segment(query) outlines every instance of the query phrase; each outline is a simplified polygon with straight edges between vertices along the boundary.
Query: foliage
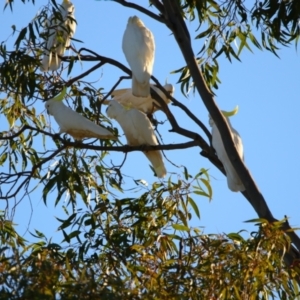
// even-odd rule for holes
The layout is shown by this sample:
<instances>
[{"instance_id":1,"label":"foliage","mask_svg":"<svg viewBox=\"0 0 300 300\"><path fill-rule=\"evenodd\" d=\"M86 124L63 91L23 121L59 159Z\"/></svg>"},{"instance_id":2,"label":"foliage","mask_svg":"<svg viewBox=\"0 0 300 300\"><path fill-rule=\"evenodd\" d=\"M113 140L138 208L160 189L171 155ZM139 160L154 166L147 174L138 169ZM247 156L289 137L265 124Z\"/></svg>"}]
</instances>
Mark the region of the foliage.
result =
<instances>
[{"instance_id":1,"label":"foliage","mask_svg":"<svg viewBox=\"0 0 300 300\"><path fill-rule=\"evenodd\" d=\"M36 104L57 94L64 84L69 87L68 102L72 108L89 119L105 126L118 134L117 130L101 111L101 100L108 98L89 81L87 76L105 64L111 64L130 76L130 71L118 62L84 48L77 50L73 47L75 55L63 58L68 74L73 78L66 80L62 67L55 75L39 72L41 58L47 37L44 28L45 21L52 11L59 15L57 3L53 0L22 30L12 29L18 33L14 49L7 49L5 41L0 44L0 112L5 118L10 130L0 131L0 200L8 202L12 199L22 200L40 188L44 203L63 204L66 219L58 219L64 239L61 245L56 244L37 230L32 235L39 241L29 244L16 232L6 210L0 217L0 236L1 240L0 257L0 299L112 299L269 299L278 296L282 299L294 299L298 297L299 267L296 260L290 267L285 264L284 258L291 248L291 241L281 228L285 222L273 223L258 219L258 230L247 239L239 233L224 235L204 235L199 228L191 228L189 224L193 216L200 218L200 211L193 196L212 198L212 188L207 170L202 169L193 177L184 166L183 173L154 183L149 187L142 181L134 179L136 198L129 198L126 194L126 175L122 171L122 165L116 165L107 158L115 151L129 152L146 149L128 149L119 142L93 140L89 143L73 142L66 136L60 137L50 131L45 112L36 112ZM197 51L197 62L210 89L217 89L221 81L218 76L220 57L239 60L243 49L251 50L250 44L278 55L279 46L298 42L300 7L298 1L256 1L250 9L242 1L198 1L177 1L183 17L199 25L196 39L205 40L203 47ZM194 139L192 146L200 146L210 160L222 171L222 166L207 141L210 137L208 130L204 127L205 137L179 127L174 116L166 107L165 112L174 132ZM189 68L185 66L173 72L178 73L183 93L187 93L195 84ZM96 64L83 74L76 74L72 68L79 59L83 63L92 61ZM181 108L202 130L204 125L185 107L172 98L173 103ZM4 5L13 10L14 1L10 0ZM159 1L150 1L156 8L163 4ZM172 145L173 149L182 149L182 145ZM76 46L81 42L73 39ZM115 1L124 5L126 1ZM160 149L169 146L161 144Z\"/></svg>"},{"instance_id":2,"label":"foliage","mask_svg":"<svg viewBox=\"0 0 300 300\"><path fill-rule=\"evenodd\" d=\"M92 212L85 212L81 218L90 229L85 233L86 241L63 249L60 245L51 243L38 231L36 235L41 240L27 248L26 255L17 251L14 247L7 247L6 251L1 251L0 263L2 271L0 276L1 286L1 299L53 299L56 295L60 299L96 299L102 297L106 299L174 299L252 299L269 299L279 295L281 299L295 299L299 293L297 288L298 266L294 266L289 269L283 267L283 253L289 246L289 242L278 227L263 221L259 224L258 232L251 232L251 238L245 240L238 232L222 236L204 235L196 228L188 228L171 232L166 227L167 220L176 217L158 215L163 212L161 205L152 203L149 207L144 208L138 199L124 199L109 205L112 213L106 211L104 214L105 205L96 205ZM132 212L138 204L140 213L136 218L136 222L127 221L132 218ZM86 256L86 249L89 245L94 250L92 255ZM173 200L166 203L166 206L174 208ZM104 215L114 217L116 220L103 219ZM125 208L122 213L120 207ZM175 215L177 210L173 209Z\"/></svg>"}]
</instances>

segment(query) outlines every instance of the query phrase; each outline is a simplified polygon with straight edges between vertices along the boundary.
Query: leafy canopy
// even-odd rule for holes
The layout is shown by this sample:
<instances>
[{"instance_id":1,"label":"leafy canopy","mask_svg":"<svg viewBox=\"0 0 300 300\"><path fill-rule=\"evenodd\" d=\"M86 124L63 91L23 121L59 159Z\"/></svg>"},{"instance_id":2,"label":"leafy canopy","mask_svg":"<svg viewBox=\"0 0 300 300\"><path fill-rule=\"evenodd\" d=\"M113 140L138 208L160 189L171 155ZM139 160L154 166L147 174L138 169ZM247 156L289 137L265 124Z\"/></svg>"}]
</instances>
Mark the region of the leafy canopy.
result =
<instances>
[{"instance_id":1,"label":"leafy canopy","mask_svg":"<svg viewBox=\"0 0 300 300\"><path fill-rule=\"evenodd\" d=\"M117 152L145 151L138 146L130 148L109 140L74 142L67 136L57 136L49 127L46 111L37 111L37 104L56 95L65 86L69 86L68 103L74 110L96 123L100 123L118 134L118 130L102 112L102 101L109 97L87 77L107 63L123 71L125 76L131 76L130 70L117 61L86 48L80 48L80 42L74 38L72 42L73 55L63 57L63 67L56 73L41 73L39 69L47 34L44 23L52 12L60 21L59 4L52 0L22 29L12 28L17 37L11 50L4 40L0 46L0 112L6 121L6 129L1 126L0 139L0 197L9 207L12 200L22 201L40 190L45 205L62 205L66 218L57 218L64 238L61 244L56 244L37 229L31 234L38 240L31 244L16 232L15 225L9 218L10 210L3 211L0 216L0 265L1 299L108 299L267 299L271 298L294 299L299 296L299 266L297 260L290 260L291 242L297 240L292 231L287 235L284 229L286 222L262 219L253 220L258 226L248 239L240 233L204 235L201 230L190 226L191 218L201 218L195 197L213 198L208 170L202 169L193 177L184 166L182 173L162 181L155 180L150 186L135 178L134 198L127 189L126 175L122 170L122 165L114 165L112 155ZM187 40L192 39L183 22L188 19L198 25L196 38L203 41L203 46L196 51L195 57L209 93L214 93L222 81L218 78L220 57L239 60L243 50L253 47L279 55L279 45L298 44L300 7L298 0L277 1L271 0L247 2L229 0L223 1L150 1L151 9L120 0L115 2L144 12L172 30L174 24L166 16L174 12ZM180 126L175 116L158 97L174 133L193 139L189 143L174 145L159 145L159 149L184 149L188 147L200 147L203 155L224 173L223 168L210 145L210 133L200 120L185 106L172 97L172 104L182 109L205 134L198 134L199 128L192 132ZM184 95L199 85L189 63L176 71ZM88 71L79 74L72 68L78 63L95 63ZM4 7L12 10L19 2L8 0ZM184 57L189 50L181 47ZM123 77L110 90L115 89ZM250 192L247 199L253 201ZM158 131L161 124L156 123Z\"/></svg>"}]
</instances>

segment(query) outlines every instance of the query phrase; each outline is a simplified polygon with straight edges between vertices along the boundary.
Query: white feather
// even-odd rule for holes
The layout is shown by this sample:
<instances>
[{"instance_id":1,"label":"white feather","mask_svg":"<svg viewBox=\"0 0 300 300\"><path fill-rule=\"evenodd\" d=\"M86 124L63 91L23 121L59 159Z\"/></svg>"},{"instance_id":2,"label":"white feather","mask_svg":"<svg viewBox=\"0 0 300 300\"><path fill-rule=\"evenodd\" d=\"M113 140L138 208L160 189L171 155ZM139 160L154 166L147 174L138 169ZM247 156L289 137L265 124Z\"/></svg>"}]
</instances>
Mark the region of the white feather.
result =
<instances>
[{"instance_id":1,"label":"white feather","mask_svg":"<svg viewBox=\"0 0 300 300\"><path fill-rule=\"evenodd\" d=\"M222 163L224 167L226 173L228 186L230 190L236 192L246 190L240 179L233 166L230 161L223 144L220 133L211 116L209 116L209 123L212 128L212 145L215 150L217 155L219 159ZM228 118L226 118L230 128L233 141L240 157L244 161L243 147L242 140L239 134L232 126Z\"/></svg>"},{"instance_id":2,"label":"white feather","mask_svg":"<svg viewBox=\"0 0 300 300\"><path fill-rule=\"evenodd\" d=\"M150 92L150 78L152 74L154 60L155 48L155 44L153 35L151 31L145 27L142 21L138 17L134 16L128 19L128 23L125 31L123 36L122 47L124 53L127 61L132 71L132 92L134 96L139 97L147 97Z\"/></svg>"},{"instance_id":3,"label":"white feather","mask_svg":"<svg viewBox=\"0 0 300 300\"><path fill-rule=\"evenodd\" d=\"M132 89L120 89L113 91L112 95L114 100L115 100L127 108L135 108L145 113L146 114L154 113L156 111L160 109L160 105L157 101L152 98L150 94L146 97L137 97L132 94ZM167 104L168 104L172 101L170 99L166 97L164 93L156 86L151 84L151 88L153 88L166 103ZM167 92L172 96L173 96L174 91L174 87L170 84L166 84L164 87Z\"/></svg>"},{"instance_id":4,"label":"white feather","mask_svg":"<svg viewBox=\"0 0 300 300\"><path fill-rule=\"evenodd\" d=\"M49 114L53 115L56 121L60 127L60 133L67 133L71 135L74 139L79 140L86 138L93 138L106 139L117 140L117 138L108 130L96 124L64 105L62 101L58 101L53 99L51 99L45 102L45 106Z\"/></svg>"},{"instance_id":5,"label":"white feather","mask_svg":"<svg viewBox=\"0 0 300 300\"><path fill-rule=\"evenodd\" d=\"M46 47L42 61L41 70L45 72L50 70L53 71L57 70L61 64L61 60L58 56L63 56L66 48L70 46L71 40L75 32L76 28L75 16L74 15L75 9L73 4L68 0L64 0L58 11L61 15L61 20L53 15L50 17L50 21L46 22L46 35L47 33Z\"/></svg>"},{"instance_id":6,"label":"white feather","mask_svg":"<svg viewBox=\"0 0 300 300\"><path fill-rule=\"evenodd\" d=\"M109 105L106 111L109 118L116 119L122 128L126 137L128 145L132 146L153 145L158 145L157 139L154 132L152 125L147 116L142 112L136 109L131 109L127 110L120 104L116 100L111 100ZM165 177L166 171L163 160L161 152L162 151L156 150L154 151L142 151L144 153L151 163L158 177L161 178Z\"/></svg>"}]
</instances>

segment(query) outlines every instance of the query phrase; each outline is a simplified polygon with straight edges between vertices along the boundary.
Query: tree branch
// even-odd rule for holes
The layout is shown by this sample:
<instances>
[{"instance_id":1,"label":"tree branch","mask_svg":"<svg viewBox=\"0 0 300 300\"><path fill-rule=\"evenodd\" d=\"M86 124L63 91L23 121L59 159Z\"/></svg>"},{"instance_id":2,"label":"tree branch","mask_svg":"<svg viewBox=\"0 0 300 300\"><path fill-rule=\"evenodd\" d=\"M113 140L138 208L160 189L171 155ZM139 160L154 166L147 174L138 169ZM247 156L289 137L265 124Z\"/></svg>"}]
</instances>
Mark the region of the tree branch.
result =
<instances>
[{"instance_id":1,"label":"tree branch","mask_svg":"<svg viewBox=\"0 0 300 300\"><path fill-rule=\"evenodd\" d=\"M0 140L11 140L17 137L22 134L26 130L30 130L38 132L53 138L55 140L59 140L63 145L57 149L50 155L45 158L42 158L37 164L33 165L31 171L18 172L14 174L4 173L0 173L0 185L7 184L12 181L13 184L8 191L5 196L2 196L2 191L0 194L0 199L7 200L16 196L24 186L29 184L31 179L34 175L36 170L40 168L44 164L52 159L58 154L65 149L71 147L82 149L86 149L98 151L112 151L128 153L128 152L139 151L167 150L184 149L193 147L198 146L198 142L194 141L183 143L165 145L149 146L151 145L131 146L126 145L124 146L96 146L75 141L73 142L66 140L62 138L56 134L52 134L41 129L33 127L29 125L24 125L18 132L10 136L0 137ZM21 177L26 177L15 190L14 189L18 182ZM12 177L17 177L16 180L11 181Z\"/></svg>"},{"instance_id":2,"label":"tree branch","mask_svg":"<svg viewBox=\"0 0 300 300\"><path fill-rule=\"evenodd\" d=\"M172 101L172 105L177 106L183 110L198 126L202 129L208 138L211 144L211 141L212 137L210 132L207 128L187 107L170 95L160 83L154 76L151 76L151 78L165 95L167 97ZM154 98L157 96L153 94L153 89L151 89L151 97ZM159 101L156 99L155 99L155 100Z\"/></svg>"},{"instance_id":3,"label":"tree branch","mask_svg":"<svg viewBox=\"0 0 300 300\"><path fill-rule=\"evenodd\" d=\"M186 34L187 29L179 10L176 1L168 0L162 0L165 7L165 17L167 25L173 33L184 57L199 94L213 119L221 135L224 146L231 162L238 174L246 189L246 190L243 194L250 203L260 217L272 222L277 221L273 216L263 196L256 185L250 173L239 156L235 147L231 136L229 127L224 117L220 111L214 100L213 95L208 88L200 71L194 55L189 37ZM295 259L295 254L299 259L300 239L294 232L286 232L298 249L297 254L289 252L288 255L292 255Z\"/></svg>"},{"instance_id":4,"label":"tree branch","mask_svg":"<svg viewBox=\"0 0 300 300\"><path fill-rule=\"evenodd\" d=\"M48 132L38 128L33 127L29 125L24 125L18 132L10 136L0 137L0 140L11 140L18 136L27 129L38 132L53 138L55 140L59 140L63 144L64 148L75 147L81 149L85 149L99 151L109 151L124 152L124 153L136 151L143 151L166 150L171 150L184 149L193 147L198 146L198 142L194 141L190 141L185 143L169 144L152 145L130 146L127 145L123 146L95 146L90 144L86 144L78 141L72 142L61 137L57 134L52 134ZM39 163L35 166L39 167Z\"/></svg>"},{"instance_id":5,"label":"tree branch","mask_svg":"<svg viewBox=\"0 0 300 300\"><path fill-rule=\"evenodd\" d=\"M48 157L44 158L38 163L34 165L33 166L31 170L31 171L20 172L15 174L7 174L7 178L12 176L16 176L18 177L14 184L6 194L4 197L0 195L0 199L7 200L16 196L25 184L27 184L28 185L36 170L42 166L43 164L47 162L53 158L60 152L66 148L65 144L63 146L56 150L50 155ZM18 179L24 176L24 175L27 176L14 192L11 195L10 193L14 187L17 183ZM0 173L1 177L1 181L0 183L3 184L3 173ZM24 127L27 126L26 124Z\"/></svg>"},{"instance_id":6,"label":"tree branch","mask_svg":"<svg viewBox=\"0 0 300 300\"><path fill-rule=\"evenodd\" d=\"M164 23L164 21L161 17L146 9L145 8L133 3L124 1L125 0L114 0L112 1L120 4L126 7L132 8L139 11L160 22Z\"/></svg>"},{"instance_id":7,"label":"tree branch","mask_svg":"<svg viewBox=\"0 0 300 300\"><path fill-rule=\"evenodd\" d=\"M69 80L66 84L67 87L72 85L73 83L86 76L95 70L99 68L106 63L104 62L101 61L101 62L97 64L88 70L78 76L75 77Z\"/></svg>"},{"instance_id":8,"label":"tree branch","mask_svg":"<svg viewBox=\"0 0 300 300\"><path fill-rule=\"evenodd\" d=\"M151 88L151 95L154 99L158 101L161 106L166 114L172 126L172 131L193 139L197 139L201 148L207 153L211 154L210 156L217 165L222 166L222 165L213 153L209 146L201 136L185 129L179 126L175 118L169 109L167 105L155 91ZM172 100L174 104L182 109L187 115L191 117L194 122L204 131L211 141L211 135L203 123L186 107L166 92L164 88L154 76L151 76L152 79L166 95L170 99ZM95 56L93 57L89 57L88 61L100 60L104 64L106 63L111 64L117 67L132 77L132 71L119 62L113 59L99 55L97 53L86 48L81 48L78 52L79 55L83 51L89 52ZM65 57L66 60L84 60L84 57L80 56L72 57L74 56Z\"/></svg>"},{"instance_id":9,"label":"tree branch","mask_svg":"<svg viewBox=\"0 0 300 300\"><path fill-rule=\"evenodd\" d=\"M260 217L273 222L274 218L268 207L266 202L251 176L248 170L239 156L232 139L229 127L224 117L220 111L214 100L213 95L208 88L200 71L193 52L189 38L185 33L187 29L181 26L185 26L184 22L179 22L180 18L183 21L177 6L174 1L168 0L162 0L165 5L166 17L168 21L168 26L172 31L175 37L185 59L188 67L193 78L197 89L205 105L216 124L217 127L220 132L225 148L229 158L240 177L247 191L248 196L247 198Z\"/></svg>"}]
</instances>

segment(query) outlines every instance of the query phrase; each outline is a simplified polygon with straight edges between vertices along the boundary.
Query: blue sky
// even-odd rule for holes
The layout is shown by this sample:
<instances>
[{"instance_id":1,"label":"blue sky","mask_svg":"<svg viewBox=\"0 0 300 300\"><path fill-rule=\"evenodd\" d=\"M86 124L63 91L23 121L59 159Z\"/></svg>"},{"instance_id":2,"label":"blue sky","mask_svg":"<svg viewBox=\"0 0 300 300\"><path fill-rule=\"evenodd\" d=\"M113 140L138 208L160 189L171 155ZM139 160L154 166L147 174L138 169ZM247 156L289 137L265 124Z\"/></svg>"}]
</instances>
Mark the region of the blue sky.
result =
<instances>
[{"instance_id":1,"label":"blue sky","mask_svg":"<svg viewBox=\"0 0 300 300\"><path fill-rule=\"evenodd\" d=\"M245 162L257 183L275 217L280 219L288 215L291 226L300 227L300 197L299 180L300 160L299 75L300 63L299 56L293 44L290 48L281 47L279 59L269 52L258 50L252 47L254 53L245 50L241 57L242 62L235 61L231 63L224 58L219 60L221 84L216 92L216 101L221 109L230 110L239 104L239 113L230 121L242 136L245 154ZM77 29L74 37L85 44L74 43L76 48L86 47L102 55L115 59L128 66L121 48L122 37L129 17L136 14L155 35L156 53L153 75L163 84L167 81L175 86L175 98L184 104L201 120L208 126L208 113L203 105L199 96L191 93L187 99L180 93L180 85L176 84L179 76L170 72L184 66L184 61L174 38L166 27L139 12L109 1L92 1L72 0L76 8ZM199 155L199 147L185 150L165 151L166 157L177 165L185 165L193 176L202 168L209 169L213 191L213 198L211 202L202 197L194 197L200 209L201 219L194 218L191 225L203 227L205 233L228 233L242 229L253 230L253 226L242 222L257 217L256 213L241 194L231 192L227 187L226 178L208 161ZM61 205L55 210L50 202L45 208L39 189L30 199L26 198L17 206L14 220L21 234L25 232L27 227L39 229L48 235L60 239L56 229L59 225L53 216L62 216ZM40 0L34 5L17 1L12 12L8 9L0 12L1 27L0 41L7 40L11 46L18 35L10 37L12 24L19 30L27 25L43 5L49 2ZM148 162L142 153L135 152L128 155L123 171L128 175L146 180L150 184L157 180L150 169ZM122 74L118 69L106 65L87 78L97 87L108 91ZM169 132L170 126L167 121L159 130L166 144L187 141L187 139ZM191 130L199 130L179 109L171 106L171 109L181 126ZM84 65L77 64L70 76L75 77L93 65L85 63ZM166 168L175 180L182 169L178 169L166 161ZM111 153L110 157L116 164L121 162L123 155ZM197 35L194 24L188 24L192 38ZM203 42L198 40L194 44L194 50L196 54ZM120 87L130 87L130 81L124 81ZM37 111L42 112L44 108L42 104L37 104ZM158 120L165 120L163 113L157 113ZM50 125L57 128L54 119L50 117ZM147 5L149 1L134 1L137 3ZM132 181L128 178L128 187L132 186ZM5 120L0 117L1 127ZM67 79L67 72L62 75ZM5 204L0 204L0 210Z\"/></svg>"}]
</instances>

